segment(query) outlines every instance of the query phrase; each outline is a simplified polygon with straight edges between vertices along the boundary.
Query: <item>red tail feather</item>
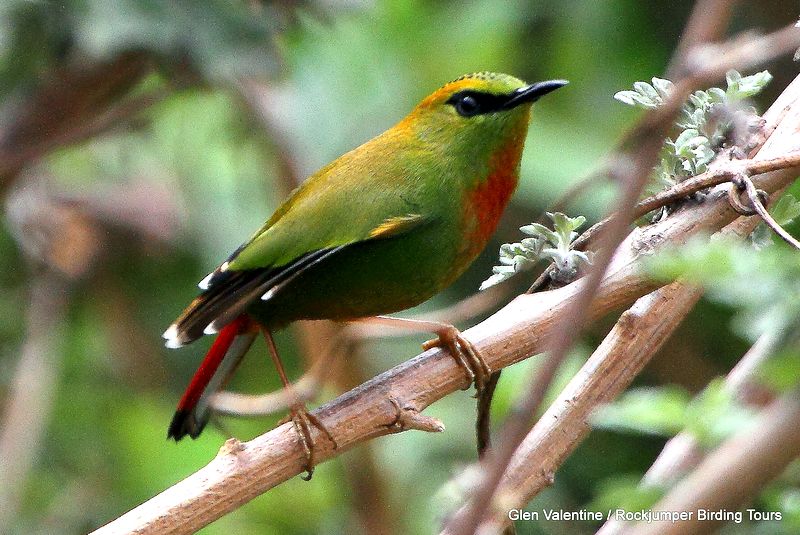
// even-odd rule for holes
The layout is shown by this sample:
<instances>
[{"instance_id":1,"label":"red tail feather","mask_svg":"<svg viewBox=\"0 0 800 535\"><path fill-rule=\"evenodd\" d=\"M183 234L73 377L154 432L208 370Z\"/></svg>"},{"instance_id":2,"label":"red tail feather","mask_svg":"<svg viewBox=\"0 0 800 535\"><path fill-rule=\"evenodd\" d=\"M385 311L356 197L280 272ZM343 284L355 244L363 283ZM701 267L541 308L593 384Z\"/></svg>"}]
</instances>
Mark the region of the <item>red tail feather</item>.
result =
<instances>
[{"instance_id":1,"label":"red tail feather","mask_svg":"<svg viewBox=\"0 0 800 535\"><path fill-rule=\"evenodd\" d=\"M173 419L168 432L168 437L177 440L188 434L194 438L199 435L207 420L205 416L197 414L198 404L228 353L236 337L251 330L253 323L247 316L242 315L227 325L220 331L179 402ZM242 357L237 355L237 359ZM230 369L228 373L234 371Z\"/></svg>"}]
</instances>

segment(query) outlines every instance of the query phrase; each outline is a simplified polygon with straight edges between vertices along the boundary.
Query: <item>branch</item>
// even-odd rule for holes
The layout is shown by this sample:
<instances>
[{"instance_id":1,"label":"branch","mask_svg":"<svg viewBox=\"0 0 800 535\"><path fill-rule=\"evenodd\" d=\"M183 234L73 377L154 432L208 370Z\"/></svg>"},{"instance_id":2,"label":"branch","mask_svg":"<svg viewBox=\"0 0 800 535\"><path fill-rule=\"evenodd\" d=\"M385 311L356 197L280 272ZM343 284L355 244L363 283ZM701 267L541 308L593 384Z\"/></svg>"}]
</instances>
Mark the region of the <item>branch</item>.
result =
<instances>
[{"instance_id":1,"label":"branch","mask_svg":"<svg viewBox=\"0 0 800 535\"><path fill-rule=\"evenodd\" d=\"M129 100L112 107L119 97L128 93L151 70L151 57L141 52L122 53L108 61L93 63L87 66L63 66L58 68L23 101L8 113L9 120L0 124L0 194L4 193L15 175L50 151L58 147L84 140L117 125L163 97L164 93L158 90Z\"/></svg>"},{"instance_id":2,"label":"branch","mask_svg":"<svg viewBox=\"0 0 800 535\"><path fill-rule=\"evenodd\" d=\"M494 512L494 518L489 528L497 529L508 518L503 513L509 509L521 507L552 481L552 474L588 433L587 419L591 411L600 403L610 401L625 389L673 331L701 295L700 289L675 283L639 300L632 310L623 315L584 368L585 372L579 373L556 402L540 420L516 452L504 475ZM800 76L784 92L794 94L796 103L792 111L774 112L772 107L765 117L780 121L759 150L756 159L790 162L795 166L784 171L792 174L797 165L797 160L776 156L782 152L796 150L800 141ZM758 222L757 218L746 218L730 225L720 233L744 236L750 233ZM719 196L726 187L720 186L715 191ZM772 164L763 167L771 169Z\"/></svg>"},{"instance_id":3,"label":"branch","mask_svg":"<svg viewBox=\"0 0 800 535\"><path fill-rule=\"evenodd\" d=\"M558 468L590 432L589 421L591 414L598 406L610 402L625 390L674 332L702 295L702 289L679 281L659 289L641 298L623 314L601 344L537 423L517 449L506 471L497 492L494 520L487 523L486 532L497 531L507 519L507 511L522 507L553 481L554 474ZM721 231L719 235L747 236L759 221L753 218L736 220Z\"/></svg>"},{"instance_id":4,"label":"branch","mask_svg":"<svg viewBox=\"0 0 800 535\"><path fill-rule=\"evenodd\" d=\"M44 272L33 278L27 320L27 333L10 387L7 405L4 410L0 430L0 486L0 530L10 532L14 530L12 522L23 495L27 474L40 451L41 442L52 407L55 387L61 364L59 346L62 340L60 327L68 301L68 284L61 275L53 272Z\"/></svg>"}]
</instances>

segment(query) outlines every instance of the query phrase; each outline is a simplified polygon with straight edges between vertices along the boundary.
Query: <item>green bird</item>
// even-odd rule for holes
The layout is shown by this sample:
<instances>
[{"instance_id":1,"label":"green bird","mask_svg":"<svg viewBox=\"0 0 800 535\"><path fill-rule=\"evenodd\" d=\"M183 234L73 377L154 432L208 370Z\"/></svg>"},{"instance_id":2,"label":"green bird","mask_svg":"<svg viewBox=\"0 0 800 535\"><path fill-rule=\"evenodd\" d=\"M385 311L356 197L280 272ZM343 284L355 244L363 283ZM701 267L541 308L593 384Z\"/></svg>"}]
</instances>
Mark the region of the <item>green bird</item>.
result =
<instances>
[{"instance_id":1,"label":"green bird","mask_svg":"<svg viewBox=\"0 0 800 535\"><path fill-rule=\"evenodd\" d=\"M485 247L518 183L520 162L530 119L531 103L566 84L564 80L554 80L530 84L508 75L484 72L465 75L448 83L423 100L400 123L322 168L291 194L266 223L199 284L202 292L164 333L167 347L176 348L192 342L205 334L219 334L183 396L168 431L168 438L197 437L209 419L209 396L222 387L259 332L264 332L285 386L287 382L270 333L296 320L356 320L403 310L422 303L454 282ZM422 347L440 345L449 349L479 388L491 372L475 350L452 325L382 317L375 320L437 333L438 338ZM303 407L293 407L292 415L309 459L309 468L314 465L309 452L308 414Z\"/></svg>"}]
</instances>

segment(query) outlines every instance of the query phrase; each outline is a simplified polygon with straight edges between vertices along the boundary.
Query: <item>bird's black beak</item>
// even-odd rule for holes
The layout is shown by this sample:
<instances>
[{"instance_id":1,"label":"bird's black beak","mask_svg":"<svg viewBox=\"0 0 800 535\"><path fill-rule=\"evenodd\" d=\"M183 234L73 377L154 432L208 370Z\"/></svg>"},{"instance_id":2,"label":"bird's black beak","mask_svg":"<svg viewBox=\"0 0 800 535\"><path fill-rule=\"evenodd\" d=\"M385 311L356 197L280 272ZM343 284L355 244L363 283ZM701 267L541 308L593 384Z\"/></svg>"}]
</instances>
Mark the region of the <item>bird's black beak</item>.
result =
<instances>
[{"instance_id":1,"label":"bird's black beak","mask_svg":"<svg viewBox=\"0 0 800 535\"><path fill-rule=\"evenodd\" d=\"M541 97L551 92L568 84L569 82L565 80L550 80L548 81L539 82L517 89L511 94L509 99L503 106L504 109L510 109L522 104L535 102Z\"/></svg>"}]
</instances>

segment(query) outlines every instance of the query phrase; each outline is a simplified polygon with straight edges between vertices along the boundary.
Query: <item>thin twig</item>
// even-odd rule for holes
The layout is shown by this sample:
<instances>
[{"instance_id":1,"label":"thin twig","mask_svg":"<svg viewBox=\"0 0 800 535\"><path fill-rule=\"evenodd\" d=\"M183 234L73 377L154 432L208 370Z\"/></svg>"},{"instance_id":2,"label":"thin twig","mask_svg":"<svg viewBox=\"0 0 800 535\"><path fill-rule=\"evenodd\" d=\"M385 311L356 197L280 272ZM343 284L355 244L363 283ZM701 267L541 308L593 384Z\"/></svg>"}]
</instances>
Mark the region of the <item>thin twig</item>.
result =
<instances>
[{"instance_id":1,"label":"thin twig","mask_svg":"<svg viewBox=\"0 0 800 535\"><path fill-rule=\"evenodd\" d=\"M790 167L800 167L800 150L778 157L765 160L750 159L746 160L734 160L722 163L716 168L676 184L667 189L657 193L638 202L634 209L634 218L638 219L659 208L671 205L695 193L723 183L730 182L734 180L743 173L752 176ZM573 242L572 247L577 250L586 250L600 232L609 223L609 218L600 221L585 231ZM552 269L552 265L541 274L529 289L527 293L532 293L542 288L549 279Z\"/></svg>"},{"instance_id":2,"label":"thin twig","mask_svg":"<svg viewBox=\"0 0 800 535\"><path fill-rule=\"evenodd\" d=\"M752 180L747 176L743 175L739 177L739 184L743 185L753 208L769 228L773 230L777 235L794 248L800 249L800 243L783 228L769 213L759 197L759 193L754 186Z\"/></svg>"}]
</instances>

